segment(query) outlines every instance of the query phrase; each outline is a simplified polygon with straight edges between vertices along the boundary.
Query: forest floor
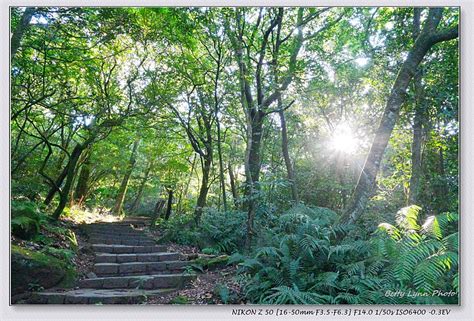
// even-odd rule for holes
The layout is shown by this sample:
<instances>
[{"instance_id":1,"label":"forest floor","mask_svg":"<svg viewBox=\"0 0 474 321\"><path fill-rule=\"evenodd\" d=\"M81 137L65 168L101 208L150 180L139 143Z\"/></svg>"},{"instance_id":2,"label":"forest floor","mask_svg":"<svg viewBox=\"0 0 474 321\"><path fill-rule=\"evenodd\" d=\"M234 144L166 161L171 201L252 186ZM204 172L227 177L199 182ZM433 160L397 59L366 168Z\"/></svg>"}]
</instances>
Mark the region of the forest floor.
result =
<instances>
[{"instance_id":1,"label":"forest floor","mask_svg":"<svg viewBox=\"0 0 474 321\"><path fill-rule=\"evenodd\" d=\"M224 304L220 295L216 289L216 285L224 285L234 293L240 293L240 287L233 279L235 272L235 267L226 267L224 268L220 268L213 271L207 271L198 275L198 277L183 289L159 297L151 298L147 301L147 304L218 304ZM244 303L243 301L233 299L231 303L235 304Z\"/></svg>"}]
</instances>

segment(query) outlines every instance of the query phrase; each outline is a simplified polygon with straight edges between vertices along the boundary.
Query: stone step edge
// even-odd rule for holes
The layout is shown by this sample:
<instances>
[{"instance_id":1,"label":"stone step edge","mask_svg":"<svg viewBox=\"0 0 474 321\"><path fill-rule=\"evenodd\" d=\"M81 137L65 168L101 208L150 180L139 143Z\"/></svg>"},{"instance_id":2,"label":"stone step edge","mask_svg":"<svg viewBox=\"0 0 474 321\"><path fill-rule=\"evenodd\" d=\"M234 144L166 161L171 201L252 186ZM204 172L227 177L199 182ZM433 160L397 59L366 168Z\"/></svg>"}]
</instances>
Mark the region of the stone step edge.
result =
<instances>
[{"instance_id":1,"label":"stone step edge","mask_svg":"<svg viewBox=\"0 0 474 321\"><path fill-rule=\"evenodd\" d=\"M176 291L174 288L168 288L166 289L149 290L133 289L124 289L122 292L118 289L83 289L64 292L37 292L33 293L29 303L40 304L131 304L143 302L148 298ZM87 292L90 292L89 296Z\"/></svg>"},{"instance_id":2,"label":"stone step edge","mask_svg":"<svg viewBox=\"0 0 474 321\"><path fill-rule=\"evenodd\" d=\"M139 275L119 276L105 277L101 277L79 280L77 284L81 288L109 289L132 288L150 289L167 288L181 288L188 282L197 277L197 275L191 274L176 273L174 274L161 274Z\"/></svg>"},{"instance_id":3,"label":"stone step edge","mask_svg":"<svg viewBox=\"0 0 474 321\"><path fill-rule=\"evenodd\" d=\"M177 252L152 252L150 253L126 253L122 254L108 253L96 253L95 258L95 263L120 263L143 262L162 262L162 260L146 260L146 258L151 257L165 257L165 258L170 256L180 258L182 257L181 253Z\"/></svg>"},{"instance_id":4,"label":"stone step edge","mask_svg":"<svg viewBox=\"0 0 474 321\"><path fill-rule=\"evenodd\" d=\"M99 276L117 276L136 275L143 274L145 275L160 272L180 271L184 270L186 266L190 264L190 261L183 261L176 260L172 261L144 262L113 263L94 263L94 273Z\"/></svg>"},{"instance_id":5,"label":"stone step edge","mask_svg":"<svg viewBox=\"0 0 474 321\"><path fill-rule=\"evenodd\" d=\"M142 246L138 245L123 245L103 244L97 243L92 245L92 249L97 253L125 254L130 254L147 253L154 252L152 253L163 252L167 252L167 246L163 245L146 245Z\"/></svg>"},{"instance_id":6,"label":"stone step edge","mask_svg":"<svg viewBox=\"0 0 474 321\"><path fill-rule=\"evenodd\" d=\"M111 244L97 243L91 243L91 246L99 246L116 247L146 247L148 246L143 246L125 245L115 245ZM164 245L157 244L153 246L160 247L166 247L168 246Z\"/></svg>"},{"instance_id":7,"label":"stone step edge","mask_svg":"<svg viewBox=\"0 0 474 321\"><path fill-rule=\"evenodd\" d=\"M91 233L87 235L89 239L90 238L120 238L120 239L124 238L129 239L140 239L138 240L147 239L153 239L152 237L145 235L142 234L138 235L117 234L109 233Z\"/></svg>"},{"instance_id":8,"label":"stone step edge","mask_svg":"<svg viewBox=\"0 0 474 321\"><path fill-rule=\"evenodd\" d=\"M100 240L101 244L110 245L120 245L139 246L150 246L157 245L156 242L152 241L142 241L124 240ZM100 241L98 240L93 240L96 241Z\"/></svg>"}]
</instances>

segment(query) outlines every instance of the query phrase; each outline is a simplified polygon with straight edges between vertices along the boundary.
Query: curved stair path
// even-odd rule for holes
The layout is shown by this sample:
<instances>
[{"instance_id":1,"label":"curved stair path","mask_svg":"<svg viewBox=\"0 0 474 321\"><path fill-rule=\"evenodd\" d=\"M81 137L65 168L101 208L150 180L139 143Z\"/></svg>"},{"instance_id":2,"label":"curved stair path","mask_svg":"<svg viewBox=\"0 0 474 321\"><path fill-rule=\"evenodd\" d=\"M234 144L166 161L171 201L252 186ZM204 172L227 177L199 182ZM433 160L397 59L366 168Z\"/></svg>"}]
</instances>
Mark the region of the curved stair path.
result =
<instances>
[{"instance_id":1,"label":"curved stair path","mask_svg":"<svg viewBox=\"0 0 474 321\"><path fill-rule=\"evenodd\" d=\"M180 254L168 252L166 246L158 245L140 229L144 227L147 221L140 218L130 218L121 222L105 223L105 222L89 224L85 229L95 254L94 272L96 277L81 280L77 281L79 289L71 290L64 292L40 292L34 293L31 299L31 303L63 304L130 304L144 302L146 298L171 292L183 287L192 280L195 276L183 274L183 270L190 262L180 260Z\"/></svg>"}]
</instances>

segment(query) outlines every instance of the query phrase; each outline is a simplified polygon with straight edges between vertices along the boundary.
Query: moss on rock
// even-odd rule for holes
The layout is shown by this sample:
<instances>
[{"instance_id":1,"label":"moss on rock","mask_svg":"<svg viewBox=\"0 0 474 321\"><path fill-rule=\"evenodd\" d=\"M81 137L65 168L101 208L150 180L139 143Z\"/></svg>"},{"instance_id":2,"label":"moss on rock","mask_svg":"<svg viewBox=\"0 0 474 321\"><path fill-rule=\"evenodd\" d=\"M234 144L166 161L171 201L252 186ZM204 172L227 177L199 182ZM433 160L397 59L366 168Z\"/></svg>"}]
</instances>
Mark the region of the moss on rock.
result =
<instances>
[{"instance_id":1,"label":"moss on rock","mask_svg":"<svg viewBox=\"0 0 474 321\"><path fill-rule=\"evenodd\" d=\"M220 255L222 256L212 257L207 257L201 256L191 262L195 264L200 266L204 269L211 270L222 267L226 266L228 262L229 256L225 255Z\"/></svg>"},{"instance_id":2,"label":"moss on rock","mask_svg":"<svg viewBox=\"0 0 474 321\"><path fill-rule=\"evenodd\" d=\"M54 286L67 287L72 286L75 281L75 272L73 268L65 262L49 255L37 251L26 249L12 244L11 253L11 272L12 277L11 281L12 295L16 295L33 289L44 288L50 288Z\"/></svg>"}]
</instances>

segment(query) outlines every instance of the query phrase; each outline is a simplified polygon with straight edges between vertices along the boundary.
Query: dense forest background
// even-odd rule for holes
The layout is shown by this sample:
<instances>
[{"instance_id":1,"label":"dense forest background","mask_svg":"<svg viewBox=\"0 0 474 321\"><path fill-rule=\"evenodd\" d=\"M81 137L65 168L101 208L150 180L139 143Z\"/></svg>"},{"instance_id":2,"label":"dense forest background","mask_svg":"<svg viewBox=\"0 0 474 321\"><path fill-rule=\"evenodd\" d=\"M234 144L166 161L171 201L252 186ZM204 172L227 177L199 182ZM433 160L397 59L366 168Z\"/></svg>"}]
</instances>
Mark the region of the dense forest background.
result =
<instances>
[{"instance_id":1,"label":"dense forest background","mask_svg":"<svg viewBox=\"0 0 474 321\"><path fill-rule=\"evenodd\" d=\"M54 8L13 8L11 12L11 160L12 231L20 238L33 239L43 224L88 213L151 216L164 241L198 246L205 254L231 254L229 264L238 264L237 278L249 303L457 303L458 297L433 293L458 291L458 62L458 8L173 8ZM387 289L430 295L400 298L385 295Z\"/></svg>"}]
</instances>

